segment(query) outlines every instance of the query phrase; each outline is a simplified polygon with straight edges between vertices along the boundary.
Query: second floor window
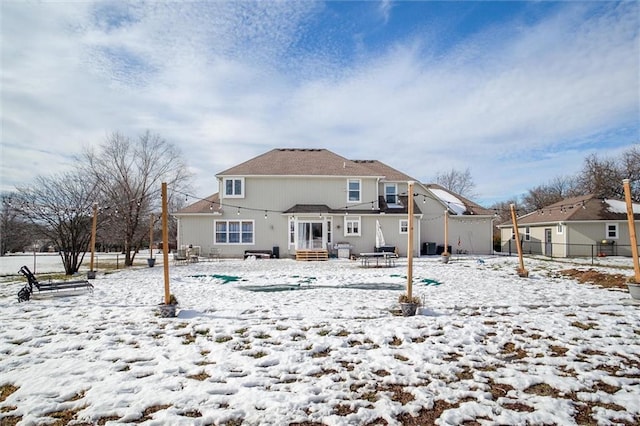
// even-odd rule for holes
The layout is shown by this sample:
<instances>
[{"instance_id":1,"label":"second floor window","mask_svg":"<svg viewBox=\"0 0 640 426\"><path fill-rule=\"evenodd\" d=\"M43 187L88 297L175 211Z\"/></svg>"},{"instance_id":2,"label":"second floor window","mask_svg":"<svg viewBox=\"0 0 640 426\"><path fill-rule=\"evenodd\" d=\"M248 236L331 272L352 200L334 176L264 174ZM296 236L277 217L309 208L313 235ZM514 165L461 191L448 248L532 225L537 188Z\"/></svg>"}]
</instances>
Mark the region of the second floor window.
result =
<instances>
[{"instance_id":1,"label":"second floor window","mask_svg":"<svg viewBox=\"0 0 640 426\"><path fill-rule=\"evenodd\" d=\"M358 179L349 179L348 182L348 202L361 202L361 181Z\"/></svg>"},{"instance_id":2,"label":"second floor window","mask_svg":"<svg viewBox=\"0 0 640 426\"><path fill-rule=\"evenodd\" d=\"M397 185L395 184L385 184L385 200L387 204L398 204L397 195Z\"/></svg>"},{"instance_id":3,"label":"second floor window","mask_svg":"<svg viewBox=\"0 0 640 426\"><path fill-rule=\"evenodd\" d=\"M224 178L224 196L228 198L244 198L244 179L240 178Z\"/></svg>"}]
</instances>

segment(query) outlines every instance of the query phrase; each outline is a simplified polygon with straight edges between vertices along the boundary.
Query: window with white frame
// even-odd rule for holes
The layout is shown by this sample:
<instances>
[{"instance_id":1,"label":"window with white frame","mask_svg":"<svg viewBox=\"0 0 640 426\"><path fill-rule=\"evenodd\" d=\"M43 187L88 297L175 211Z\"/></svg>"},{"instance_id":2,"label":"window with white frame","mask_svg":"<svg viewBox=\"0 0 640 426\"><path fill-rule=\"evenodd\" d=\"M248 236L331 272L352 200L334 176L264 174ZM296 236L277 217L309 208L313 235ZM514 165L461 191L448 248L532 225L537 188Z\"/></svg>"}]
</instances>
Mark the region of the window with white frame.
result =
<instances>
[{"instance_id":1,"label":"window with white frame","mask_svg":"<svg viewBox=\"0 0 640 426\"><path fill-rule=\"evenodd\" d=\"M385 200L387 204L391 204L393 205L398 204L398 198L397 185L394 183L386 183L384 188L385 192Z\"/></svg>"},{"instance_id":2,"label":"window with white frame","mask_svg":"<svg viewBox=\"0 0 640 426\"><path fill-rule=\"evenodd\" d=\"M557 229L557 234L562 235L564 231L564 225L562 223L558 223L557 226L556 231Z\"/></svg>"},{"instance_id":3,"label":"window with white frame","mask_svg":"<svg viewBox=\"0 0 640 426\"><path fill-rule=\"evenodd\" d=\"M358 179L348 179L347 189L348 195L347 202L361 202L361 181Z\"/></svg>"},{"instance_id":4,"label":"window with white frame","mask_svg":"<svg viewBox=\"0 0 640 426\"><path fill-rule=\"evenodd\" d=\"M326 226L327 226L326 230L327 236L327 244L331 244L332 242L332 221L331 219L327 219L326 222Z\"/></svg>"},{"instance_id":5,"label":"window with white frame","mask_svg":"<svg viewBox=\"0 0 640 426\"><path fill-rule=\"evenodd\" d=\"M525 234L524 239L525 241L529 241L531 240L530 227L528 226L526 227L525 228Z\"/></svg>"},{"instance_id":6,"label":"window with white frame","mask_svg":"<svg viewBox=\"0 0 640 426\"><path fill-rule=\"evenodd\" d=\"M616 223L607 223L606 226L606 238L609 239L617 239L618 237L618 224Z\"/></svg>"},{"instance_id":7,"label":"window with white frame","mask_svg":"<svg viewBox=\"0 0 640 426\"><path fill-rule=\"evenodd\" d=\"M406 219L401 219L399 222L399 233L402 234L408 234L408 220Z\"/></svg>"},{"instance_id":8,"label":"window with white frame","mask_svg":"<svg viewBox=\"0 0 640 426\"><path fill-rule=\"evenodd\" d=\"M223 178L224 192L224 198L244 198L244 178Z\"/></svg>"},{"instance_id":9,"label":"window with white frame","mask_svg":"<svg viewBox=\"0 0 640 426\"><path fill-rule=\"evenodd\" d=\"M359 236L361 227L361 218L358 216L345 216L344 221L344 236Z\"/></svg>"},{"instance_id":10,"label":"window with white frame","mask_svg":"<svg viewBox=\"0 0 640 426\"><path fill-rule=\"evenodd\" d=\"M292 216L289 220L289 245L294 245L295 243L295 220Z\"/></svg>"},{"instance_id":11,"label":"window with white frame","mask_svg":"<svg viewBox=\"0 0 640 426\"><path fill-rule=\"evenodd\" d=\"M215 221L215 240L216 244L254 244L254 221Z\"/></svg>"}]
</instances>

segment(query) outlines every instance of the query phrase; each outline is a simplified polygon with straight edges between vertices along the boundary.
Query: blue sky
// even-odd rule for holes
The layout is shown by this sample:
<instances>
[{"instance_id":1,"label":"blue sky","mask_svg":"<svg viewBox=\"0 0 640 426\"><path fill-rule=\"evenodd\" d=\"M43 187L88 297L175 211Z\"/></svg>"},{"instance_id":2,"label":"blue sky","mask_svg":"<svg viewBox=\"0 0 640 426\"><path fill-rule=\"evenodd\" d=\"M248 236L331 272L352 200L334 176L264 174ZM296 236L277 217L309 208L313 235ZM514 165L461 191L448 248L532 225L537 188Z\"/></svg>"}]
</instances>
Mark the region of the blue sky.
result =
<instances>
[{"instance_id":1,"label":"blue sky","mask_svg":"<svg viewBox=\"0 0 640 426\"><path fill-rule=\"evenodd\" d=\"M208 2L27 2L1 1L1 151L0 190L8 191L31 182L36 174L49 175L74 168L73 159L86 146L101 144L109 133L118 131L134 137L148 129L180 147L194 175L194 193L200 197L214 193L214 174L276 147L326 148L351 159L378 159L428 184L441 171L469 168L476 184L476 201L487 205L521 196L529 189L580 170L586 155L614 156L640 141L640 6L637 1L491 2L372 1L352 2L276 1Z\"/></svg>"}]
</instances>

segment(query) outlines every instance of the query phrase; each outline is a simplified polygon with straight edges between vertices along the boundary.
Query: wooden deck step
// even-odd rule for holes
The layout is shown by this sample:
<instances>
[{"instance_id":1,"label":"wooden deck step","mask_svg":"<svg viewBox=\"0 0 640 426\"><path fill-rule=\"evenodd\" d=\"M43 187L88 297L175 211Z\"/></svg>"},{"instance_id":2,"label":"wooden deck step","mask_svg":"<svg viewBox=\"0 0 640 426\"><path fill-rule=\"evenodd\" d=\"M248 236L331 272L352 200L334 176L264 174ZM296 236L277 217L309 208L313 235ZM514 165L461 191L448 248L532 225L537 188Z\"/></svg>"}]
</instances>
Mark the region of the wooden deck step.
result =
<instances>
[{"instance_id":1,"label":"wooden deck step","mask_svg":"<svg viewBox=\"0 0 640 426\"><path fill-rule=\"evenodd\" d=\"M328 251L324 249L316 249L312 250L311 249L307 250L296 250L296 260L305 261L323 261L328 260Z\"/></svg>"}]
</instances>

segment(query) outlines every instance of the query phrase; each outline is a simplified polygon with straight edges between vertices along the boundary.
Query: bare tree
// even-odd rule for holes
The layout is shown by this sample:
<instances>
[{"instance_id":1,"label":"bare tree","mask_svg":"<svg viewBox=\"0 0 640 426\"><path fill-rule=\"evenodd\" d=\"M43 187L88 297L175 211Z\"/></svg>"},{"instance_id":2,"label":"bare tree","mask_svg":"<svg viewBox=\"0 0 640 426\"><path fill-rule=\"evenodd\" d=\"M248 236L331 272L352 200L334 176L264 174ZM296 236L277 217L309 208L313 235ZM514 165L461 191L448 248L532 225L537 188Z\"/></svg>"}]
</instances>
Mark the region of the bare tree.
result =
<instances>
[{"instance_id":1,"label":"bare tree","mask_svg":"<svg viewBox=\"0 0 640 426\"><path fill-rule=\"evenodd\" d=\"M160 211L161 199L161 183L166 182L171 191L170 198L177 192L186 191L190 175L180 152L175 146L158 136L147 131L134 140L117 132L109 135L98 150L90 148L83 153L83 161L88 171L94 175L104 199L108 203L113 220L112 237L121 240L127 267L132 265L137 251L146 240L149 220L151 212Z\"/></svg>"},{"instance_id":2,"label":"bare tree","mask_svg":"<svg viewBox=\"0 0 640 426\"><path fill-rule=\"evenodd\" d=\"M95 186L87 175L80 172L72 172L50 177L37 176L31 187L18 188L19 198L19 211L24 219L39 229L42 234L56 246L63 263L66 275L71 275L77 272L84 258L85 253L88 249L91 236L92 216L92 206L96 199Z\"/></svg>"},{"instance_id":3,"label":"bare tree","mask_svg":"<svg viewBox=\"0 0 640 426\"><path fill-rule=\"evenodd\" d=\"M530 189L527 194L523 196L522 205L524 212L529 212L541 209L548 205L553 204L569 197L580 195L580 191L576 184L575 178L567 176L565 177L556 177L546 184Z\"/></svg>"},{"instance_id":4,"label":"bare tree","mask_svg":"<svg viewBox=\"0 0 640 426\"><path fill-rule=\"evenodd\" d=\"M436 183L449 190L467 198L473 198L475 195L474 191L475 185L469 168L466 168L463 172L452 168L450 171L436 173L435 182Z\"/></svg>"},{"instance_id":5,"label":"bare tree","mask_svg":"<svg viewBox=\"0 0 640 426\"><path fill-rule=\"evenodd\" d=\"M607 198L624 199L624 193L622 179L629 178L632 182L632 197L634 201L640 201L640 149L637 145L622 153L619 158L602 158L594 154L587 157L584 162L583 168L577 179L580 190L586 194L593 194L601 198Z\"/></svg>"},{"instance_id":6,"label":"bare tree","mask_svg":"<svg viewBox=\"0 0 640 426\"><path fill-rule=\"evenodd\" d=\"M30 226L21 216L19 198L17 194L5 193L0 196L1 200L0 209L0 256L4 256L7 252L20 251L34 242L30 238L30 234L34 234Z\"/></svg>"}]
</instances>

